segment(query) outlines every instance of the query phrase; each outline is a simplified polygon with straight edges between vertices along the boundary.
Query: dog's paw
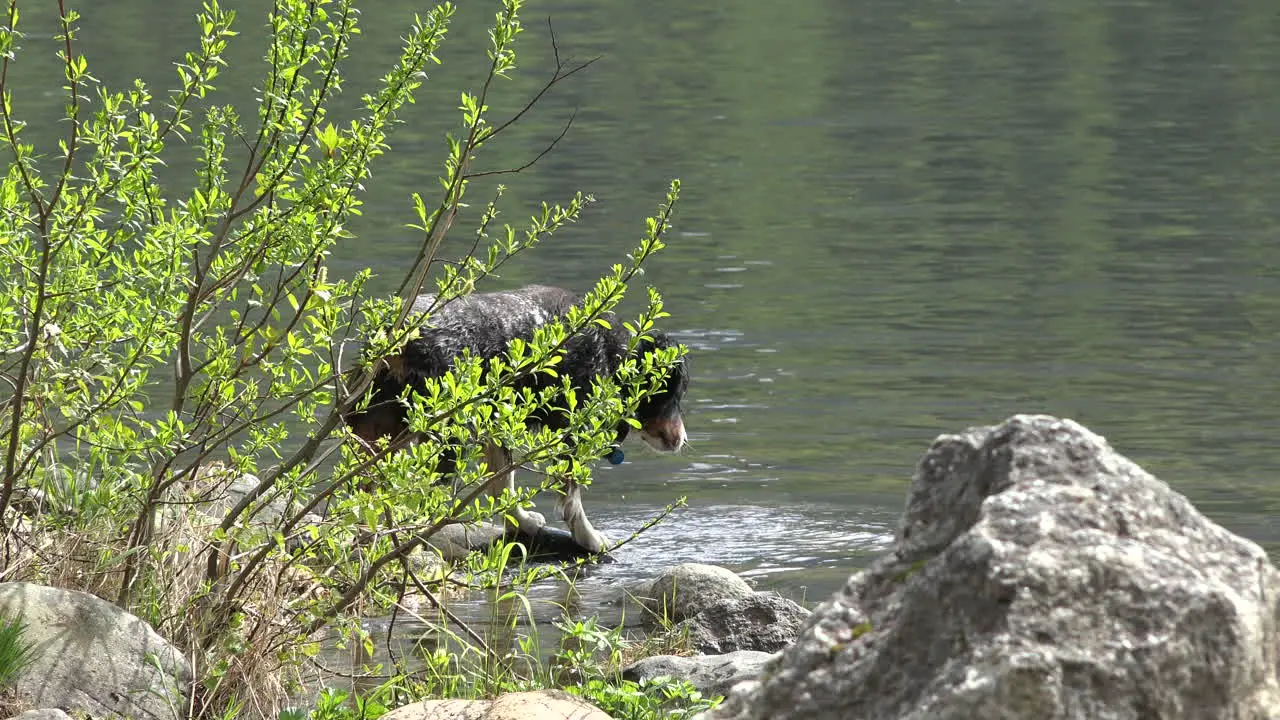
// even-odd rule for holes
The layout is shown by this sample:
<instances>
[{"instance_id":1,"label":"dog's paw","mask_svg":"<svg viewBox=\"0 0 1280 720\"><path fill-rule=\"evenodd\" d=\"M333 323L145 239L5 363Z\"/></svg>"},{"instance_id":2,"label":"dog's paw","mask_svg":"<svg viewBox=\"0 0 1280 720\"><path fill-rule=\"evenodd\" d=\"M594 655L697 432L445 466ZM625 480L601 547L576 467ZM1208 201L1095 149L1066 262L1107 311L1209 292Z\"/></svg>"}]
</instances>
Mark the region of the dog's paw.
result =
<instances>
[{"instance_id":1,"label":"dog's paw","mask_svg":"<svg viewBox=\"0 0 1280 720\"><path fill-rule=\"evenodd\" d=\"M530 535L534 535L547 524L544 515L535 511L525 510L519 520L519 528L521 532Z\"/></svg>"},{"instance_id":2,"label":"dog's paw","mask_svg":"<svg viewBox=\"0 0 1280 720\"><path fill-rule=\"evenodd\" d=\"M577 543L590 553L595 554L605 553L608 548L613 544L607 537L597 531L585 534L580 534L574 538Z\"/></svg>"}]
</instances>

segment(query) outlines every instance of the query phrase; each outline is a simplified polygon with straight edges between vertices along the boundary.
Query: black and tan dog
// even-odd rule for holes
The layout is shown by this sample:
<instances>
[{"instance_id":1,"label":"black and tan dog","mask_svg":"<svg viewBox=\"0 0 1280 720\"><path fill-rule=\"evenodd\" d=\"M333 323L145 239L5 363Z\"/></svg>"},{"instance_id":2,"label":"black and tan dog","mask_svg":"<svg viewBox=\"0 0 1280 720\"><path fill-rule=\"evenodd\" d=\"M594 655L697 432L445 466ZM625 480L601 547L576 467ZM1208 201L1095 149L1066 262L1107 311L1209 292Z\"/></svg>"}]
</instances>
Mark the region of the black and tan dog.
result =
<instances>
[{"instance_id":1,"label":"black and tan dog","mask_svg":"<svg viewBox=\"0 0 1280 720\"><path fill-rule=\"evenodd\" d=\"M386 358L376 373L367 408L349 413L345 419L356 435L369 444L382 437L396 438L407 431L406 410L400 399L406 386L422 390L424 380L444 375L465 350L485 360L503 355L512 339L530 340L537 328L562 316L581 298L562 288L534 285L515 290L467 295L436 308L418 336L406 344L397 355ZM630 332L609 317L609 329L593 323L566 340L557 373L568 376L576 392L588 393L595 378L614 375L627 356ZM661 452L677 452L687 441L681 405L690 378L683 359L671 368L657 390L641 400L635 416L646 444ZM575 542L589 552L603 552L606 541L593 527L582 508L579 485L566 479L559 508ZM535 536L546 522L540 514L517 507L512 513L522 534ZM674 346L674 342L660 331L642 337L634 351L638 356ZM485 452L490 469L511 466L510 451L487 442ZM564 414L550 410L531 415L531 422L554 428L564 427ZM519 386L539 389L560 384L561 379L538 373L525 377ZM515 473L514 469L492 480L488 491L496 496L505 488L515 489ZM436 301L431 294L416 299L413 313L429 311ZM625 439L631 426L624 421L618 425L615 447ZM610 460L620 463L621 453L615 448Z\"/></svg>"}]
</instances>

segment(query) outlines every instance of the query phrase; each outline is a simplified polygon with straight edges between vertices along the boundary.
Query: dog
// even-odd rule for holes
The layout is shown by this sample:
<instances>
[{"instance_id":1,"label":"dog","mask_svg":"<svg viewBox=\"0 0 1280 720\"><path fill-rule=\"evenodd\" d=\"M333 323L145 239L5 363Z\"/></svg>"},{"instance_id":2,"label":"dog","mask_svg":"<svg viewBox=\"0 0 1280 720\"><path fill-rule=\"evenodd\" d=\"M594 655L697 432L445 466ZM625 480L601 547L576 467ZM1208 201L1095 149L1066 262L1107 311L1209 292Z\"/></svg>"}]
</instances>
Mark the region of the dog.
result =
<instances>
[{"instance_id":1,"label":"dog","mask_svg":"<svg viewBox=\"0 0 1280 720\"><path fill-rule=\"evenodd\" d=\"M503 355L513 339L531 340L536 329L563 316L582 299L566 289L534 284L516 290L469 294L435 308L424 328L396 354L383 359L375 372L368 406L351 412L344 419L355 435L371 446L380 438L396 439L408 431L406 408L400 400L406 387L422 390L425 379L444 375L465 350L485 360ZM631 333L608 315L609 328L593 323L566 339L557 372L569 377L575 392L588 393L595 379L615 374L627 356ZM682 405L690 380L685 357L675 363L655 391L641 400L635 414L642 440L660 453L677 453L687 442ZM580 485L566 478L558 507L575 543L590 554L603 553L607 540L592 526L581 504ZM515 490L515 474L510 451L486 441L485 456L489 469L512 468L492 479L485 491L497 497L505 489ZM546 524L544 516L517 506L512 513L520 533L534 538ZM633 354L641 356L677 345L664 333L655 331L641 337ZM561 411L545 410L530 415L530 424L562 428L567 422ZM526 387L537 390L561 383L561 379L537 372L518 381L517 389ZM610 462L622 462L619 447L632 427L625 420L618 425ZM429 311L437 301L433 294L416 297L412 310L416 315Z\"/></svg>"}]
</instances>

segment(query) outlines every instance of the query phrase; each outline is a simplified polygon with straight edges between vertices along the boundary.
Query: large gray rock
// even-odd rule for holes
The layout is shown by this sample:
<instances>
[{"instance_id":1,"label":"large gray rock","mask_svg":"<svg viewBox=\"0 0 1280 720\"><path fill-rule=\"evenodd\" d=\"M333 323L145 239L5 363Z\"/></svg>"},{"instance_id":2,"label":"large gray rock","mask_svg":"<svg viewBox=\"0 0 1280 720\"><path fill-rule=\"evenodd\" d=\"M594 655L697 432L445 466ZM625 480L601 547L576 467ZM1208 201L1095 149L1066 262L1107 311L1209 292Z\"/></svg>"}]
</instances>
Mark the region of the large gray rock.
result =
<instances>
[{"instance_id":1,"label":"large gray rock","mask_svg":"<svg viewBox=\"0 0 1280 720\"><path fill-rule=\"evenodd\" d=\"M1015 416L1002 425L938 438L916 470L895 551L850 580L846 587L817 609L798 640L755 681L744 683L709 718L932 720L1017 719L1092 720L1273 720L1280 717L1277 657L1280 653L1280 575L1259 547L1206 520L1188 501L1076 423L1045 416Z\"/></svg>"},{"instance_id":2,"label":"large gray rock","mask_svg":"<svg viewBox=\"0 0 1280 720\"><path fill-rule=\"evenodd\" d=\"M142 720L170 720L188 704L192 674L184 656L143 621L108 602L89 594L25 583L0 583L0 614L10 618L20 614L27 627L25 639L35 646L34 660L19 677L16 688L17 700L28 707L64 709L83 712L96 717L122 716Z\"/></svg>"},{"instance_id":3,"label":"large gray rock","mask_svg":"<svg viewBox=\"0 0 1280 720\"><path fill-rule=\"evenodd\" d=\"M677 622L694 616L708 607L730 600L751 597L755 592L744 580L730 570L719 566L695 563L684 563L667 569L642 591L646 594L639 599L648 612L644 620L651 624L664 620Z\"/></svg>"},{"instance_id":4,"label":"large gray rock","mask_svg":"<svg viewBox=\"0 0 1280 720\"><path fill-rule=\"evenodd\" d=\"M710 605L694 616L676 625L673 632L687 635L690 647L702 654L720 654L743 650L776 652L784 648L796 638L804 621L810 616L810 611L790 600L773 593L759 592L746 597L735 598Z\"/></svg>"},{"instance_id":5,"label":"large gray rock","mask_svg":"<svg viewBox=\"0 0 1280 720\"><path fill-rule=\"evenodd\" d=\"M669 677L688 681L706 697L719 697L727 695L730 689L739 682L757 677L764 665L776 655L764 652L744 650L723 654L685 657L668 655L652 656L636 661L622 670L623 679L639 682L660 677Z\"/></svg>"}]
</instances>

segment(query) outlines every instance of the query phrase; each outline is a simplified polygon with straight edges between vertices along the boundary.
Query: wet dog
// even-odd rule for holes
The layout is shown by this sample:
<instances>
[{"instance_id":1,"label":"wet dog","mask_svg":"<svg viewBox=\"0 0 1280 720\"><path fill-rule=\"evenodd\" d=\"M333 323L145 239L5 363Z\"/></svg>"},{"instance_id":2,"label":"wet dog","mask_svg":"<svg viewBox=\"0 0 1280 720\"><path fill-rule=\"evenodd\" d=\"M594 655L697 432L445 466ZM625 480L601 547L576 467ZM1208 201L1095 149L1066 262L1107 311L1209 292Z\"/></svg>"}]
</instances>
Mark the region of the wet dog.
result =
<instances>
[{"instance_id":1,"label":"wet dog","mask_svg":"<svg viewBox=\"0 0 1280 720\"><path fill-rule=\"evenodd\" d=\"M421 390L426 379L443 376L465 350L485 360L505 354L512 339L530 340L538 327L562 317L582 298L557 287L534 285L514 290L471 294L446 303L432 312L426 326L395 355L384 359L375 373L368 407L348 413L345 420L359 438L370 445L382 437L397 438L408 431L407 413L401 399L406 387ZM631 333L610 317L609 329L593 323L568 338L563 345L563 359L556 367L559 374L568 376L576 393L587 394L597 378L615 375L626 358ZM642 440L659 452L677 452L687 441L681 406L690 379L683 358L661 380L657 390L641 400L635 414ZM574 541L589 553L603 552L606 541L585 516L578 484L565 479L559 509ZM542 515L517 507L512 513L521 534L535 537L546 523ZM632 354L641 356L676 345L669 337L658 331L642 336ZM512 468L511 451L486 441L485 456L489 469ZM560 385L561 379L537 372L518 381L517 388L528 387L537 390ZM564 413L545 409L530 415L531 423L553 428L565 427ZM514 468L492 479L487 491L494 495L515 487ZM631 424L620 422L611 461L620 462L619 444L627 437ZM412 311L419 315L435 305L434 295L418 296Z\"/></svg>"}]
</instances>

